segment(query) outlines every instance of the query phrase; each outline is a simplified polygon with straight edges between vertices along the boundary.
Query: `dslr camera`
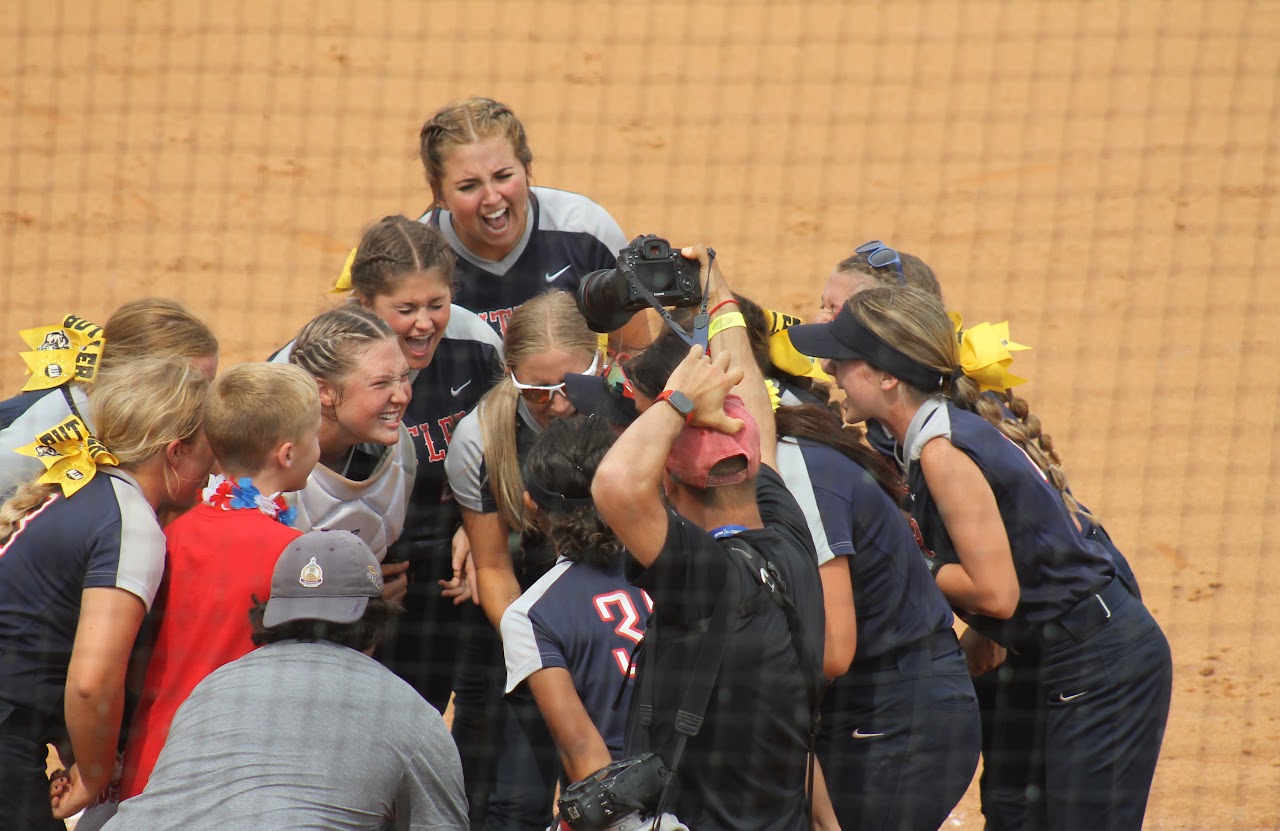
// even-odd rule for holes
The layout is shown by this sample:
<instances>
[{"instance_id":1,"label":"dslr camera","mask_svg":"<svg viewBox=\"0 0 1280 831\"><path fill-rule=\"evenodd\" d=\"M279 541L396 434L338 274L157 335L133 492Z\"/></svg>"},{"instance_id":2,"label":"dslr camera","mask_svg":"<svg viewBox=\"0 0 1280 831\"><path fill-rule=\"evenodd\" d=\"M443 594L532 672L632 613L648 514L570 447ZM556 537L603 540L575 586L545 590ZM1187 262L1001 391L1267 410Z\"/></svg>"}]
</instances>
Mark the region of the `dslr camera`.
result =
<instances>
[{"instance_id":1,"label":"dslr camera","mask_svg":"<svg viewBox=\"0 0 1280 831\"><path fill-rule=\"evenodd\" d=\"M653 753L645 753L635 757L616 762L565 788L557 803L561 819L576 831L627 831L641 826L656 810L668 777L668 769L660 757Z\"/></svg>"},{"instance_id":2,"label":"dslr camera","mask_svg":"<svg viewBox=\"0 0 1280 831\"><path fill-rule=\"evenodd\" d=\"M620 328L638 311L652 305L640 288L646 289L661 307L691 307L699 305L702 299L698 262L684 257L664 239L655 235L644 235L637 238L619 252L616 268L590 272L580 282L576 297L577 307L593 332L606 333Z\"/></svg>"}]
</instances>

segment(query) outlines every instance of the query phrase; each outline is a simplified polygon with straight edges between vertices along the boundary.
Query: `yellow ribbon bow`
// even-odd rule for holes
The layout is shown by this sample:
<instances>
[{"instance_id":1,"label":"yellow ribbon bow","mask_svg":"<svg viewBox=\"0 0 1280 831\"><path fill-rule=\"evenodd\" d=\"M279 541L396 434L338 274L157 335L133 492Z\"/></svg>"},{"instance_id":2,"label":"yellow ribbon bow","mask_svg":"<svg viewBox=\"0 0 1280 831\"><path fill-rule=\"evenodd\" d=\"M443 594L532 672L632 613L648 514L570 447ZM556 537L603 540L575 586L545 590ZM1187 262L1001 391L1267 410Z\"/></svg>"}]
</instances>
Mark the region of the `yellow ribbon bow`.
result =
<instances>
[{"instance_id":1,"label":"yellow ribbon bow","mask_svg":"<svg viewBox=\"0 0 1280 831\"><path fill-rule=\"evenodd\" d=\"M769 394L771 408L775 413L781 405L781 387L779 382L772 378L765 378L765 384Z\"/></svg>"},{"instance_id":2,"label":"yellow ribbon bow","mask_svg":"<svg viewBox=\"0 0 1280 831\"><path fill-rule=\"evenodd\" d=\"M331 293L339 293L353 290L351 269L357 254L357 249L353 248L345 261L343 268Z\"/></svg>"},{"instance_id":3,"label":"yellow ribbon bow","mask_svg":"<svg viewBox=\"0 0 1280 831\"><path fill-rule=\"evenodd\" d=\"M807 377L827 384L832 380L821 368L817 360L799 352L791 342L788 327L801 323L801 318L770 310L764 310L769 322L769 348L770 360L775 367L796 377Z\"/></svg>"},{"instance_id":4,"label":"yellow ribbon bow","mask_svg":"<svg viewBox=\"0 0 1280 831\"><path fill-rule=\"evenodd\" d=\"M51 389L74 380L86 383L94 381L97 373L105 340L103 328L75 315L66 315L61 324L22 330L18 334L32 351L19 353L31 374L22 388L23 391Z\"/></svg>"},{"instance_id":5,"label":"yellow ribbon bow","mask_svg":"<svg viewBox=\"0 0 1280 831\"><path fill-rule=\"evenodd\" d=\"M39 459L47 469L37 482L59 485L68 499L93 478L99 466L118 466L118 460L102 443L92 436L84 422L77 416L71 415L58 425L37 437L36 441L23 447L15 448L15 452Z\"/></svg>"},{"instance_id":6,"label":"yellow ribbon bow","mask_svg":"<svg viewBox=\"0 0 1280 831\"><path fill-rule=\"evenodd\" d=\"M960 365L965 374L979 384L982 391L1003 391L1024 383L1028 380L1012 374L1008 369L1013 361L1012 352L1027 350L1031 347L1010 340L1008 321L995 324L985 322L962 330L962 321L958 313L950 313L950 317L956 326L959 343Z\"/></svg>"}]
</instances>

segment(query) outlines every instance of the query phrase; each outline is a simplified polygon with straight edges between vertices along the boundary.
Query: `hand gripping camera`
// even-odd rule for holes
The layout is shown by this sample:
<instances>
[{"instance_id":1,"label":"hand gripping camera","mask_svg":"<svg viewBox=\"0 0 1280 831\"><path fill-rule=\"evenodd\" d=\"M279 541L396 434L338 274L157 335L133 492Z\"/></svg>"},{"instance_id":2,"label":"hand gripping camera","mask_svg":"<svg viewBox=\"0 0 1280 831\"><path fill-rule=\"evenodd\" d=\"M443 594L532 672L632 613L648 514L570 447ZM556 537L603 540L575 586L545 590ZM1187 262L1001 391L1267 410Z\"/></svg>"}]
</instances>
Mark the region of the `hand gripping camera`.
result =
<instances>
[{"instance_id":1,"label":"hand gripping camera","mask_svg":"<svg viewBox=\"0 0 1280 831\"><path fill-rule=\"evenodd\" d=\"M575 831L627 831L641 826L655 812L668 777L668 769L660 757L653 753L646 753L636 757L616 762L567 787L557 802L561 818Z\"/></svg>"},{"instance_id":2,"label":"hand gripping camera","mask_svg":"<svg viewBox=\"0 0 1280 831\"><path fill-rule=\"evenodd\" d=\"M612 332L625 324L636 312L649 306L664 307L696 307L702 300L698 262L684 257L664 239L655 235L644 235L637 238L619 252L616 268L591 272L581 280L576 296L577 306L591 330L600 333Z\"/></svg>"}]
</instances>

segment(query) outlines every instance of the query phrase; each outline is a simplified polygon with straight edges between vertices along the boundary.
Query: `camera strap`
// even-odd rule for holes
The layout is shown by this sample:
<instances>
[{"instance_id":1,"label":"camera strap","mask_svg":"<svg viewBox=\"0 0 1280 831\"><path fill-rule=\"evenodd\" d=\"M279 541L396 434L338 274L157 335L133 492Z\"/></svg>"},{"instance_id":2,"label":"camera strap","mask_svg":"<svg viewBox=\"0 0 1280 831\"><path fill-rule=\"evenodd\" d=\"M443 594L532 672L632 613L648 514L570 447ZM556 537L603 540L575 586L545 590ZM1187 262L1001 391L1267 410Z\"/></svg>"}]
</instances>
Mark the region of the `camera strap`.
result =
<instances>
[{"instance_id":1,"label":"camera strap","mask_svg":"<svg viewBox=\"0 0 1280 831\"><path fill-rule=\"evenodd\" d=\"M806 683L810 717L808 736L806 813L812 819L816 739L821 726L821 713L820 709L823 689L818 679L820 670L808 657L805 638L798 611L791 597L784 580L774 564L767 560L746 542L735 537L725 546L747 559L749 570L760 584L767 590L772 600L783 610L797 662Z\"/></svg>"}]
</instances>

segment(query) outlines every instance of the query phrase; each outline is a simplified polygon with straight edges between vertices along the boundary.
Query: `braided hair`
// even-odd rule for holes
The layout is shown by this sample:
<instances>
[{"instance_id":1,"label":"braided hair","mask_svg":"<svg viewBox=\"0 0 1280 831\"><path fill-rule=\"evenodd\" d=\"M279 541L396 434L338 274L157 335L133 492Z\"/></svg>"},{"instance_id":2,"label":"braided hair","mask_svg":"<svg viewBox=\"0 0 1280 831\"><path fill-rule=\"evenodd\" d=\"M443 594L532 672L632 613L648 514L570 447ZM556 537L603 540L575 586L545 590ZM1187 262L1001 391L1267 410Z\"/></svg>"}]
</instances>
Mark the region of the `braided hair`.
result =
<instances>
[{"instance_id":1,"label":"braided hair","mask_svg":"<svg viewBox=\"0 0 1280 831\"><path fill-rule=\"evenodd\" d=\"M341 389L347 377L357 364L363 351L376 342L396 336L389 325L374 313L358 306L344 305L323 313L304 325L297 337L289 361L299 366L316 379L324 380L336 389Z\"/></svg>"},{"instance_id":2,"label":"braided hair","mask_svg":"<svg viewBox=\"0 0 1280 831\"><path fill-rule=\"evenodd\" d=\"M436 205L441 199L445 159L454 148L496 137L506 138L510 143L515 158L529 171L533 158L524 127L508 105L486 98L474 97L449 104L432 115L423 125L420 132L420 158Z\"/></svg>"},{"instance_id":3,"label":"braided hair","mask_svg":"<svg viewBox=\"0 0 1280 831\"><path fill-rule=\"evenodd\" d=\"M357 248L350 268L351 284L358 296L368 300L394 291L403 275L436 271L452 291L456 266L456 257L443 235L438 229L400 215L384 217L365 232Z\"/></svg>"}]
</instances>

